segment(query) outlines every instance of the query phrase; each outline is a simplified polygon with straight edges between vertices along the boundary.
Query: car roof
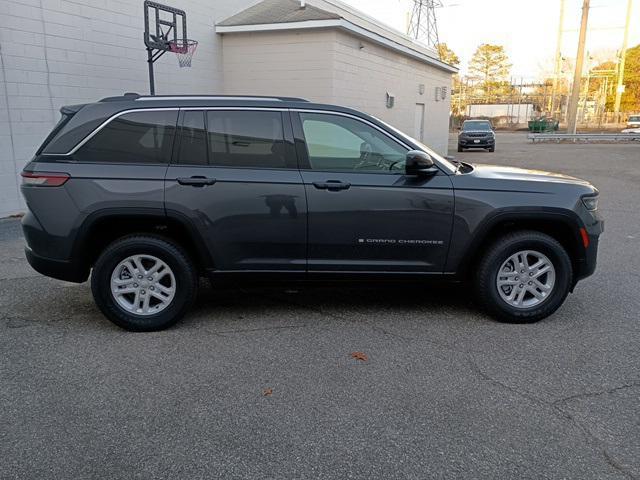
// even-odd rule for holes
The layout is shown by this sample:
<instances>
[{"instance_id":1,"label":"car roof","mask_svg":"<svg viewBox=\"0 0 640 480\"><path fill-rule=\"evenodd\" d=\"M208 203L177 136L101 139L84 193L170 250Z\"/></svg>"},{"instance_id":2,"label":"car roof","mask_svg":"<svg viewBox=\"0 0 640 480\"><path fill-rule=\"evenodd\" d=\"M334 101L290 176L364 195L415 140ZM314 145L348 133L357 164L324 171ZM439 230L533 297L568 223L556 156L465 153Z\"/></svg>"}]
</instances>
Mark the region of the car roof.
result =
<instances>
[{"instance_id":1,"label":"car roof","mask_svg":"<svg viewBox=\"0 0 640 480\"><path fill-rule=\"evenodd\" d=\"M134 93L127 93L121 96L108 97L93 103L78 105L66 106L61 108L62 115L71 115L70 119L52 139L38 151L45 154L58 155L68 152L84 138L109 119L124 112L153 109L175 109L182 108L201 109L226 107L233 108L272 108L339 112L357 116L375 124L381 127L381 122L367 114L349 108L336 105L313 103L301 98L294 97L235 95L171 95L145 96Z\"/></svg>"}]
</instances>

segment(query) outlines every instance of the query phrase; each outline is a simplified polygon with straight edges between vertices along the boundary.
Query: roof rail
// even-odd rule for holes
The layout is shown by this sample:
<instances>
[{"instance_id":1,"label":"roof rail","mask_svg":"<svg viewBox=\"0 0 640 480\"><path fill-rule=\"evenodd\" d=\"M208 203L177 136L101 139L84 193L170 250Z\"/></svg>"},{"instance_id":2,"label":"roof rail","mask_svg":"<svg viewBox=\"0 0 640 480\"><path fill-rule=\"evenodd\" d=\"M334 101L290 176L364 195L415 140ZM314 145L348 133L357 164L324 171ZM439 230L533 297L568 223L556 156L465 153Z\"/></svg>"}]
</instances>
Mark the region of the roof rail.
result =
<instances>
[{"instance_id":1,"label":"roof rail","mask_svg":"<svg viewBox=\"0 0 640 480\"><path fill-rule=\"evenodd\" d=\"M244 100L250 100L283 101L308 102L308 100L296 97L274 96L246 95L166 95L142 96L138 95L135 100L145 101L162 100L235 100L239 99Z\"/></svg>"},{"instance_id":2,"label":"roof rail","mask_svg":"<svg viewBox=\"0 0 640 480\"><path fill-rule=\"evenodd\" d=\"M106 97L100 100L100 102L136 101L173 100L253 100L302 102L309 102L305 99L296 97L276 96L244 95L157 95L152 96L148 95L141 95L137 93L128 92L120 96Z\"/></svg>"},{"instance_id":3,"label":"roof rail","mask_svg":"<svg viewBox=\"0 0 640 480\"><path fill-rule=\"evenodd\" d=\"M125 101L136 100L142 96L139 93L127 92L120 96L106 97L100 100L99 102L108 102Z\"/></svg>"}]
</instances>

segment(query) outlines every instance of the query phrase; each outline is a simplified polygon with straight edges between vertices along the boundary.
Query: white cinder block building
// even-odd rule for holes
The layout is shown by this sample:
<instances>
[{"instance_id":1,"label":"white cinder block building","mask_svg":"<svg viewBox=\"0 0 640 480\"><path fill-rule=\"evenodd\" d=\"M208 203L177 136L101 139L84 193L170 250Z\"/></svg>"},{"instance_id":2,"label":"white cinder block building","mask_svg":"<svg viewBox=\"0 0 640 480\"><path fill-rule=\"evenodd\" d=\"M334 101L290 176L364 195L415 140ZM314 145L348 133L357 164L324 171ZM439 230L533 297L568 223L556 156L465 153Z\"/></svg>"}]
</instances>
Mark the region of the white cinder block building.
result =
<instances>
[{"instance_id":1,"label":"white cinder block building","mask_svg":"<svg viewBox=\"0 0 640 480\"><path fill-rule=\"evenodd\" d=\"M157 94L200 93L254 94L300 96L310 100L351 106L377 116L429 144L437 151L446 152L452 67L439 61L435 53L335 0L263 0L166 0L170 4L187 12L188 34L200 43L191 69L179 69L174 55L166 54L155 65ZM143 42L143 0L0 0L0 217L21 211L25 208L19 192L19 173L59 118L59 109L62 105L88 102L129 91L143 93L148 92L146 52Z\"/></svg>"}]
</instances>

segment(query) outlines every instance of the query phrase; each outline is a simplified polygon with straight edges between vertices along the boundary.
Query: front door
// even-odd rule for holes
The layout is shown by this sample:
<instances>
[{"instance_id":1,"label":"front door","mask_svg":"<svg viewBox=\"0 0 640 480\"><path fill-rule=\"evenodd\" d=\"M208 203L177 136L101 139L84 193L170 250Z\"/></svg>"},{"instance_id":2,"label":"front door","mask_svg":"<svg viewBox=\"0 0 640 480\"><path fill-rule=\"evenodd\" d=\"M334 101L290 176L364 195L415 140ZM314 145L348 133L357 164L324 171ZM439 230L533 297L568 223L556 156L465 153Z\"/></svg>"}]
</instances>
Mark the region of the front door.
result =
<instances>
[{"instance_id":1,"label":"front door","mask_svg":"<svg viewBox=\"0 0 640 480\"><path fill-rule=\"evenodd\" d=\"M404 172L404 162L408 148L389 133L372 123L351 115L315 112L299 112L292 115L308 205L308 267L310 272L423 272L434 273L443 271L450 239L454 204L452 183L444 172L431 177L406 176Z\"/></svg>"},{"instance_id":2,"label":"front door","mask_svg":"<svg viewBox=\"0 0 640 480\"><path fill-rule=\"evenodd\" d=\"M188 218L205 240L213 261L215 272L304 272L306 268L306 198L293 148L291 128L287 111L263 109L249 110L210 109L206 110L183 110L180 115L181 132L175 147L174 161L166 174L165 203L168 214L177 214Z\"/></svg>"}]
</instances>

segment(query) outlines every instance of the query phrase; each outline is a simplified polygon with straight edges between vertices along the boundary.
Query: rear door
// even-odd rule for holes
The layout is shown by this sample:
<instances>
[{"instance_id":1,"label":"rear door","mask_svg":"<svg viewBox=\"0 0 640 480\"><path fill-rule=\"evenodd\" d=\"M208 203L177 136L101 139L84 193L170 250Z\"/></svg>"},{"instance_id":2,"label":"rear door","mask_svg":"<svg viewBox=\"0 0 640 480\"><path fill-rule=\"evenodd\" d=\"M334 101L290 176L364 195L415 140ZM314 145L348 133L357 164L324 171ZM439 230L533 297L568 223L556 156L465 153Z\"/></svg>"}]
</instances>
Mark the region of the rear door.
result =
<instances>
[{"instance_id":1,"label":"rear door","mask_svg":"<svg viewBox=\"0 0 640 480\"><path fill-rule=\"evenodd\" d=\"M167 214L187 217L205 240L217 272L304 272L306 268L306 200L294 150L290 121L286 110L270 109L216 109L182 110L180 116L180 133L175 150L174 161L167 171L165 197Z\"/></svg>"},{"instance_id":2,"label":"rear door","mask_svg":"<svg viewBox=\"0 0 640 480\"><path fill-rule=\"evenodd\" d=\"M351 115L334 112L302 111L292 113L298 154L300 158L308 205L308 272L417 273L442 273L450 240L454 205L452 183L444 172L430 177L407 176L404 172L406 154L409 148L389 133L370 122Z\"/></svg>"}]
</instances>

